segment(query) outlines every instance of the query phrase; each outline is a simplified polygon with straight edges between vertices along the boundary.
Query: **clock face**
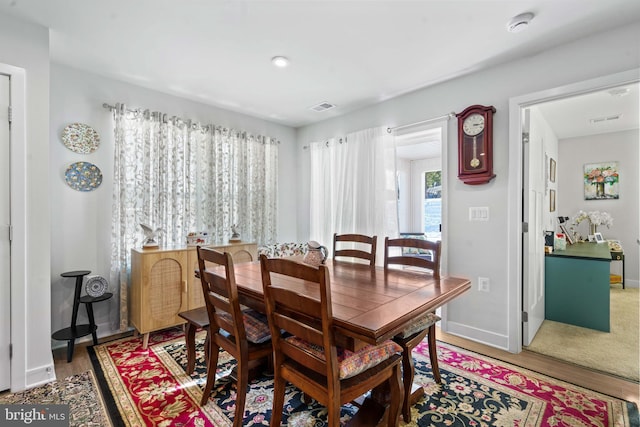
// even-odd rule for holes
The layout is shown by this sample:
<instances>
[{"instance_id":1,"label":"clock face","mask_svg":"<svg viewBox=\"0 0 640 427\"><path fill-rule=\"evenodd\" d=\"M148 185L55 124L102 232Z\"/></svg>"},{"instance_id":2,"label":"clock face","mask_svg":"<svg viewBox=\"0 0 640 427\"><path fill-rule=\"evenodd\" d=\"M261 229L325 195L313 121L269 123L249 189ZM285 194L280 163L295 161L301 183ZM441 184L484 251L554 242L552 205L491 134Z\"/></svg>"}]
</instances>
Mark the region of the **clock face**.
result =
<instances>
[{"instance_id":1,"label":"clock face","mask_svg":"<svg viewBox=\"0 0 640 427\"><path fill-rule=\"evenodd\" d=\"M485 127L485 120L483 115L475 113L466 118L463 123L463 129L464 133L470 136L474 136L477 135L483 131Z\"/></svg>"}]
</instances>

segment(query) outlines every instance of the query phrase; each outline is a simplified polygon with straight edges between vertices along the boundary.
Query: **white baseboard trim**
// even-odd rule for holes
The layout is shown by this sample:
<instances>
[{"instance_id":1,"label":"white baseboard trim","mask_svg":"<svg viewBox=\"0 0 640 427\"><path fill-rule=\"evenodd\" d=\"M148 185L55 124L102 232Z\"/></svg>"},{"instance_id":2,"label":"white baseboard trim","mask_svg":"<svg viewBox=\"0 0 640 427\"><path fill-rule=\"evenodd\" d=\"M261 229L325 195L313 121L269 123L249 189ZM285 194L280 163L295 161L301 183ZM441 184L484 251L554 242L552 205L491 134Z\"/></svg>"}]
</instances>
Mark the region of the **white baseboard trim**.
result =
<instances>
[{"instance_id":1,"label":"white baseboard trim","mask_svg":"<svg viewBox=\"0 0 640 427\"><path fill-rule=\"evenodd\" d=\"M29 370L26 373L26 389L28 389L48 383L56 380L55 369L53 362L52 364L46 365Z\"/></svg>"},{"instance_id":2,"label":"white baseboard trim","mask_svg":"<svg viewBox=\"0 0 640 427\"><path fill-rule=\"evenodd\" d=\"M499 334L493 332L480 329L467 325L448 320L446 325L447 329L444 332L489 346L497 348L501 350L508 351L508 336Z\"/></svg>"}]
</instances>

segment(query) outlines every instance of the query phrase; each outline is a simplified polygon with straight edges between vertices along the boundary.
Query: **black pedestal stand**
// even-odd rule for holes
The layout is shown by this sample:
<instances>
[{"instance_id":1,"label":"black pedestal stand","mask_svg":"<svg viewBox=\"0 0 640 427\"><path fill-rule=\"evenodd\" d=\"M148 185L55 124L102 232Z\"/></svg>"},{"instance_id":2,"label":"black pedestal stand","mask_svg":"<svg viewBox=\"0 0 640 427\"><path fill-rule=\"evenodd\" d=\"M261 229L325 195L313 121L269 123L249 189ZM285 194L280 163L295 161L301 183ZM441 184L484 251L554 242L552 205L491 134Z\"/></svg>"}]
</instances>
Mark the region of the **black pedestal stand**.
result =
<instances>
[{"instance_id":1,"label":"black pedestal stand","mask_svg":"<svg viewBox=\"0 0 640 427\"><path fill-rule=\"evenodd\" d=\"M56 340L64 340L68 341L67 348L67 362L71 362L73 355L75 343L75 339L92 334L93 342L94 346L98 344L96 331L97 327L95 324L92 305L93 303L103 301L112 297L112 293L106 293L98 297L92 297L88 295L81 297L81 293L83 277L91 273L91 271L81 270L62 273L61 277L75 277L76 279L71 325L70 327L59 330L52 334L52 338ZM81 303L86 305L87 312L89 319L89 324L76 325L79 305Z\"/></svg>"}]
</instances>

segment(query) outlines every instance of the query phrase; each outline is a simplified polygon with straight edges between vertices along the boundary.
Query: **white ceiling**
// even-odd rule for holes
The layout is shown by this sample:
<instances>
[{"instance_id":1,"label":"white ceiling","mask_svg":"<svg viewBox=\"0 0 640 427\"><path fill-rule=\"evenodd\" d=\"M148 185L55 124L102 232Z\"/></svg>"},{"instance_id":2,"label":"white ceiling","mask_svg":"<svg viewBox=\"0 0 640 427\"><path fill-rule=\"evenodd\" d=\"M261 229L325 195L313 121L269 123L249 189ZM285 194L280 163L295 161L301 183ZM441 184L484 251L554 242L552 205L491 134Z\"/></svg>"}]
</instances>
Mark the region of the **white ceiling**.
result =
<instances>
[{"instance_id":1,"label":"white ceiling","mask_svg":"<svg viewBox=\"0 0 640 427\"><path fill-rule=\"evenodd\" d=\"M339 115L430 85L504 62L532 55L562 43L640 20L640 1L622 0L502 0L344 1L140 0L0 0L0 13L12 15L51 28L51 58L55 62L189 99L296 127ZM515 34L505 31L507 20L522 12L533 12L535 17L526 31ZM278 70L269 61L276 54L291 58L291 66ZM335 104L335 108L322 112L311 111L310 107L325 101Z\"/></svg>"},{"instance_id":2,"label":"white ceiling","mask_svg":"<svg viewBox=\"0 0 640 427\"><path fill-rule=\"evenodd\" d=\"M610 88L589 93L543 103L537 106L547 122L554 131L556 138L561 139L614 132L640 128L640 99L639 84L635 83L614 88Z\"/></svg>"}]
</instances>

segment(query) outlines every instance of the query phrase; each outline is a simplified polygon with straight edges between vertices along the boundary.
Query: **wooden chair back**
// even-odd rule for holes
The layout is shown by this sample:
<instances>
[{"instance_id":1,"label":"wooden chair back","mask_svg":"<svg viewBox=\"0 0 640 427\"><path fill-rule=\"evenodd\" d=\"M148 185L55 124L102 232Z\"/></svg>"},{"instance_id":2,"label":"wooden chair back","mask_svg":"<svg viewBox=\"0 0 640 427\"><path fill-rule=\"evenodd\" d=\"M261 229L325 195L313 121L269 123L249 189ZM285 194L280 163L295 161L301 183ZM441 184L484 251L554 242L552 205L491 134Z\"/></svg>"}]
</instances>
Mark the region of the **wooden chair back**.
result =
<instances>
[{"instance_id":1,"label":"wooden chair back","mask_svg":"<svg viewBox=\"0 0 640 427\"><path fill-rule=\"evenodd\" d=\"M400 378L400 368L401 356L397 353L375 365L351 376L340 377L340 367L333 326L333 321L329 271L326 265L313 266L282 258L268 258L264 254L260 256L263 290L273 346L274 364L274 391L271 425L281 425L286 383L290 382L303 391L306 397L311 397L327 407L327 425L336 427L340 425L340 404L352 401L372 389L386 382L390 400L387 412L379 413L368 409L366 401L351 421L352 425L380 425L371 418L385 416L387 425L393 427L398 425L403 393ZM387 396L386 392L371 395Z\"/></svg>"},{"instance_id":2,"label":"wooden chair back","mask_svg":"<svg viewBox=\"0 0 640 427\"><path fill-rule=\"evenodd\" d=\"M409 238L400 238L392 239L385 237L385 251L384 264L385 270L390 265L399 265L422 268L431 270L434 278L440 278L441 241L432 242L428 240ZM401 255L393 256L389 255L393 248L400 248L401 251L407 249L415 251L415 253L404 253ZM431 256L427 257L424 251L431 251Z\"/></svg>"},{"instance_id":3,"label":"wooden chair back","mask_svg":"<svg viewBox=\"0 0 640 427\"><path fill-rule=\"evenodd\" d=\"M333 244L333 258L340 257L348 257L362 259L368 261L371 266L375 265L376 256L377 236L370 236L359 234L340 234L334 233ZM369 245L369 252L363 249L359 249L360 245L341 249L342 245L348 243Z\"/></svg>"},{"instance_id":4,"label":"wooden chair back","mask_svg":"<svg viewBox=\"0 0 640 427\"><path fill-rule=\"evenodd\" d=\"M205 302L213 334L220 329L237 338L234 343L239 343L246 340L246 333L235 280L232 256L228 253L221 253L211 248L197 247L198 257L199 273L201 280ZM223 266L224 270L206 269L212 264Z\"/></svg>"},{"instance_id":5,"label":"wooden chair back","mask_svg":"<svg viewBox=\"0 0 640 427\"><path fill-rule=\"evenodd\" d=\"M261 255L260 259L265 300L272 338L275 366L280 366L283 359L290 359L327 377L330 383L338 380L338 365L333 326L329 272L326 266L320 264L319 268L287 259L271 258ZM281 330L325 349L325 360L312 357L309 353L281 338ZM292 284L298 281L299 285L294 289L282 287L272 284L272 274L288 276Z\"/></svg>"}]
</instances>

